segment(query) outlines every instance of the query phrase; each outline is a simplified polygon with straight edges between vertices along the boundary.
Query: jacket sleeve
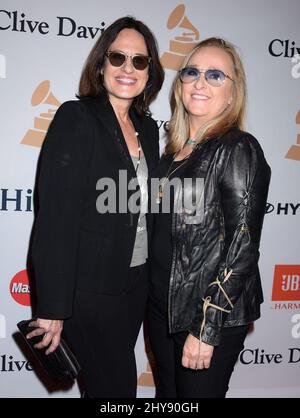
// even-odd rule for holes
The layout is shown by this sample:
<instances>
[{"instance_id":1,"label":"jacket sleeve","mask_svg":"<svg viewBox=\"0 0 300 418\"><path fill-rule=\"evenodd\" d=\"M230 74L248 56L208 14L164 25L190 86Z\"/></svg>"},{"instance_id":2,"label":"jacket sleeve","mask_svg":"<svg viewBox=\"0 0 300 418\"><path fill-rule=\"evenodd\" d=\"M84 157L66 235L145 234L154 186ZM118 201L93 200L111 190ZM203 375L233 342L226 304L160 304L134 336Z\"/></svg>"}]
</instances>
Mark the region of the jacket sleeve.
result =
<instances>
[{"instance_id":1,"label":"jacket sleeve","mask_svg":"<svg viewBox=\"0 0 300 418\"><path fill-rule=\"evenodd\" d=\"M37 191L39 207L33 230L32 255L37 301L37 316L52 319L63 319L71 316L76 272L76 256L79 239L80 213L82 207L89 155L89 146L87 136L87 126L85 122L83 109L78 102L65 102L57 111L46 136L41 153L37 179Z\"/></svg>"},{"instance_id":2,"label":"jacket sleeve","mask_svg":"<svg viewBox=\"0 0 300 418\"><path fill-rule=\"evenodd\" d=\"M223 216L223 223L224 245L220 261L203 298L203 306L200 320L194 326L194 330L203 342L213 345L219 345L222 326L226 318L231 311L246 285L247 280L257 268L259 256L259 245L270 179L270 169L264 158L263 152L257 141L250 134L246 134L231 145L231 152L224 172L220 174L219 191Z\"/></svg>"}]
</instances>

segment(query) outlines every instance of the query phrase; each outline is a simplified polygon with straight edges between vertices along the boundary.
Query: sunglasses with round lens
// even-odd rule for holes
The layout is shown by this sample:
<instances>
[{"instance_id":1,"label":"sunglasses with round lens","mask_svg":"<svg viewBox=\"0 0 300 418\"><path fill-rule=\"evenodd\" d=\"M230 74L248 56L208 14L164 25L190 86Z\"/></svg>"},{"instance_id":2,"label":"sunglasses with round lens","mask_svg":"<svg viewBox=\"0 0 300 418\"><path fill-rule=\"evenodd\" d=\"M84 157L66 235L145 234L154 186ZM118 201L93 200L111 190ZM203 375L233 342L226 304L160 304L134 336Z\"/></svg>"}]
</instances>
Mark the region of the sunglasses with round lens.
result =
<instances>
[{"instance_id":1,"label":"sunglasses with round lens","mask_svg":"<svg viewBox=\"0 0 300 418\"><path fill-rule=\"evenodd\" d=\"M198 69L194 67L185 67L179 71L179 75L181 82L186 83L191 83L199 79L203 72L206 82L212 86L216 87L221 86L224 82L226 78L228 78L232 81L233 81L231 77L223 72L223 71L215 69L201 70Z\"/></svg>"},{"instance_id":2,"label":"sunglasses with round lens","mask_svg":"<svg viewBox=\"0 0 300 418\"><path fill-rule=\"evenodd\" d=\"M106 53L106 55L111 65L117 67L121 67L125 62L128 58L130 58L135 69L138 70L144 70L149 64L151 60L151 58L147 56L143 55L138 55L140 54L130 56L122 52L116 51L110 51Z\"/></svg>"}]
</instances>

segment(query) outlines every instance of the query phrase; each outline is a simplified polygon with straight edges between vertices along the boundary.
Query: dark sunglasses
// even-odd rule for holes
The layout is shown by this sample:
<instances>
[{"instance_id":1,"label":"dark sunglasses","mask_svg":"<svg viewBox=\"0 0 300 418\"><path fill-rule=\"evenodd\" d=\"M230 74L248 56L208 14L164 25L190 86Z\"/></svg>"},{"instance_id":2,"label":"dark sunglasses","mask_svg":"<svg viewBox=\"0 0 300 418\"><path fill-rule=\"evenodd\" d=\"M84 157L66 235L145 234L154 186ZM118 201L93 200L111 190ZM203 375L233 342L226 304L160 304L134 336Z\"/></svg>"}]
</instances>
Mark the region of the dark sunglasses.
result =
<instances>
[{"instance_id":1,"label":"dark sunglasses","mask_svg":"<svg viewBox=\"0 0 300 418\"><path fill-rule=\"evenodd\" d=\"M121 67L125 62L128 58L130 58L135 69L138 70L144 70L149 64L151 60L151 58L147 56L143 55L138 55L140 54L130 56L122 52L114 51L110 51L106 53L106 55L111 65L115 67Z\"/></svg>"},{"instance_id":2,"label":"dark sunglasses","mask_svg":"<svg viewBox=\"0 0 300 418\"><path fill-rule=\"evenodd\" d=\"M181 82L186 83L191 83L199 79L203 72L206 82L212 86L216 87L221 86L224 82L226 78L228 78L232 81L234 80L233 79L222 71L216 69L200 70L194 67L185 67L179 71L179 75Z\"/></svg>"}]
</instances>

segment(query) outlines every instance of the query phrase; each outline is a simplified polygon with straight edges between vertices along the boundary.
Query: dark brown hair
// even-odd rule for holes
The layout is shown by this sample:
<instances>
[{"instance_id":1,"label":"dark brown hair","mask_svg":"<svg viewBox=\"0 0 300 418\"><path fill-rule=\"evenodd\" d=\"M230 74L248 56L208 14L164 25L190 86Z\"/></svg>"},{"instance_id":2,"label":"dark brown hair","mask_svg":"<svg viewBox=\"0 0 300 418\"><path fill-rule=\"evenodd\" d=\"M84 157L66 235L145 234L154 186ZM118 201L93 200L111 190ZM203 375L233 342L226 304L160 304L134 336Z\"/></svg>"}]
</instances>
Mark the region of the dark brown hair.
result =
<instances>
[{"instance_id":1,"label":"dark brown hair","mask_svg":"<svg viewBox=\"0 0 300 418\"><path fill-rule=\"evenodd\" d=\"M148 52L148 54L151 59L148 70L149 76L145 89L141 94L134 99L133 104L136 111L141 115L149 112L149 106L156 96L162 85L164 78L164 71L159 60L157 43L155 38L150 29L142 22L130 16L126 16L118 19L105 29L91 51L83 69L79 85L79 98L92 97L99 97L102 93L106 91L103 82L103 77L101 73L106 57L106 53L111 45L117 37L120 31L124 29L133 29L140 33L144 38Z\"/></svg>"}]
</instances>

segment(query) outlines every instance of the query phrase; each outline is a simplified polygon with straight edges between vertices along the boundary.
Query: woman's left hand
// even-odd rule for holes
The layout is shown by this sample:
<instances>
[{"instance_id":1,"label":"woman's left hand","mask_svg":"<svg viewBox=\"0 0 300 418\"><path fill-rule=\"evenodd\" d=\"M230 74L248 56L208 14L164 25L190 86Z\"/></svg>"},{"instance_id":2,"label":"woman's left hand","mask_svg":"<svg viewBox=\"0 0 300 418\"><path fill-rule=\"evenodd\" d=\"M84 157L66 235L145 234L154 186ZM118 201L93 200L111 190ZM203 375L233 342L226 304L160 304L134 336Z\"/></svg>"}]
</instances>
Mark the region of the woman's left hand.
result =
<instances>
[{"instance_id":1,"label":"woman's left hand","mask_svg":"<svg viewBox=\"0 0 300 418\"><path fill-rule=\"evenodd\" d=\"M200 369L209 369L211 360L213 354L214 346L202 342L191 334L189 334L185 342L183 349L182 361L182 365L187 368L190 368L195 370Z\"/></svg>"}]
</instances>

